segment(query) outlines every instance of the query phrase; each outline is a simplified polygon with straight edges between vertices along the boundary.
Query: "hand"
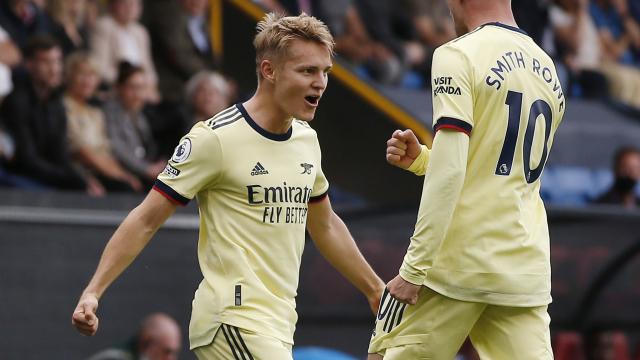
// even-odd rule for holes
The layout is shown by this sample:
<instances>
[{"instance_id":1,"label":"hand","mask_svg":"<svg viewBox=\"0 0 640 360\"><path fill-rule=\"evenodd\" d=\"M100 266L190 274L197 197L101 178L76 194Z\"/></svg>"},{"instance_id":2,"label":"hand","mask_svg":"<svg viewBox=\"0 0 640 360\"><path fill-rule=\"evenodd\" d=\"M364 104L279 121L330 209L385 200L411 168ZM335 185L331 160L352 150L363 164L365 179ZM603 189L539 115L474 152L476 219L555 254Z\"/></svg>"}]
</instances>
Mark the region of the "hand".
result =
<instances>
[{"instance_id":1,"label":"hand","mask_svg":"<svg viewBox=\"0 0 640 360\"><path fill-rule=\"evenodd\" d=\"M127 174L125 180L134 191L139 192L143 190L143 186L139 179L131 174Z\"/></svg>"},{"instance_id":2,"label":"hand","mask_svg":"<svg viewBox=\"0 0 640 360\"><path fill-rule=\"evenodd\" d=\"M405 280L398 274L396 277L387 284L387 288L391 296L399 302L411 305L415 305L418 299L418 295L421 288L421 286L410 283Z\"/></svg>"},{"instance_id":3,"label":"hand","mask_svg":"<svg viewBox=\"0 0 640 360\"><path fill-rule=\"evenodd\" d=\"M382 295L385 289L385 285L381 280L377 287L372 293L367 296L367 299L369 303L370 308L372 311L374 315L376 315L378 311L379 308Z\"/></svg>"},{"instance_id":4,"label":"hand","mask_svg":"<svg viewBox=\"0 0 640 360\"><path fill-rule=\"evenodd\" d=\"M88 336L92 336L97 332L99 320L95 313L98 306L98 300L96 295L88 293L90 294L83 294L80 299L76 307L72 316L72 325L82 334Z\"/></svg>"},{"instance_id":5,"label":"hand","mask_svg":"<svg viewBox=\"0 0 640 360\"><path fill-rule=\"evenodd\" d=\"M411 129L403 131L397 130L393 133L391 138L387 142L386 158L388 163L403 169L408 169L418 156L422 150L417 138Z\"/></svg>"},{"instance_id":6,"label":"hand","mask_svg":"<svg viewBox=\"0 0 640 360\"><path fill-rule=\"evenodd\" d=\"M86 190L87 194L93 197L102 197L106 195L106 191L102 184L94 177L90 176L86 178L87 186Z\"/></svg>"}]
</instances>

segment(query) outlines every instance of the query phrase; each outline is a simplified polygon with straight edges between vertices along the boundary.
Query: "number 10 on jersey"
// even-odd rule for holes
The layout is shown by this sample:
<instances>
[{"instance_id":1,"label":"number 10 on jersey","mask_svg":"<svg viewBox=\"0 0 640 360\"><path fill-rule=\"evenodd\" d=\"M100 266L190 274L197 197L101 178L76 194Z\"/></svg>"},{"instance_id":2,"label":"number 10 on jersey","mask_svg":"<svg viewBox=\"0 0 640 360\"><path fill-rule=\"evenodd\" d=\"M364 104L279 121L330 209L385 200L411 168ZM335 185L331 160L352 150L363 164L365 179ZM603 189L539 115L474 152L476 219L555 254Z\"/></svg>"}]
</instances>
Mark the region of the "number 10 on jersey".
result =
<instances>
[{"instance_id":1,"label":"number 10 on jersey","mask_svg":"<svg viewBox=\"0 0 640 360\"><path fill-rule=\"evenodd\" d=\"M552 111L550 106L546 101L539 99L532 103L529 111L527 124L524 136L523 149L523 165L525 179L530 184L534 182L539 178L541 174L547 159L548 149L548 141L551 133L552 117ZM501 176L506 176L510 175L520 128L520 119L522 111L523 94L519 92L509 91L505 103L509 110L508 124L504 142L496 169L495 174ZM544 147L541 159L538 165L535 169L530 169L530 161L537 118L541 115L543 116L545 127Z\"/></svg>"}]
</instances>

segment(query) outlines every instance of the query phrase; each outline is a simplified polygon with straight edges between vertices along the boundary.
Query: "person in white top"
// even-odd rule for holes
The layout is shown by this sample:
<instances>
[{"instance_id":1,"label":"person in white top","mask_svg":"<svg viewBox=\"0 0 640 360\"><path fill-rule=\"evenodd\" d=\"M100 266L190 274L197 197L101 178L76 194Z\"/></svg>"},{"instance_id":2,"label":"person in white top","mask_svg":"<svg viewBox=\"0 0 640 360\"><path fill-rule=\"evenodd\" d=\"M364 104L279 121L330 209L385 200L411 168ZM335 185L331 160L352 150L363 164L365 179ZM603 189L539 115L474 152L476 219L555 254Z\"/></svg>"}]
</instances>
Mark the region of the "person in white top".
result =
<instances>
[{"instance_id":1,"label":"person in white top","mask_svg":"<svg viewBox=\"0 0 640 360\"><path fill-rule=\"evenodd\" d=\"M140 0L108 0L108 14L98 20L90 41L91 51L92 56L96 59L102 80L109 84L114 84L117 74L118 64L123 61L142 67L148 79L149 85L147 100L154 103L161 99L157 87L157 73L151 57L151 47L148 31L138 22L142 11L142 4Z\"/></svg>"},{"instance_id":2,"label":"person in white top","mask_svg":"<svg viewBox=\"0 0 640 360\"><path fill-rule=\"evenodd\" d=\"M0 26L0 102L4 97L10 93L13 87L11 76L11 67L17 65L21 60L21 52L11 40L6 31Z\"/></svg>"}]
</instances>

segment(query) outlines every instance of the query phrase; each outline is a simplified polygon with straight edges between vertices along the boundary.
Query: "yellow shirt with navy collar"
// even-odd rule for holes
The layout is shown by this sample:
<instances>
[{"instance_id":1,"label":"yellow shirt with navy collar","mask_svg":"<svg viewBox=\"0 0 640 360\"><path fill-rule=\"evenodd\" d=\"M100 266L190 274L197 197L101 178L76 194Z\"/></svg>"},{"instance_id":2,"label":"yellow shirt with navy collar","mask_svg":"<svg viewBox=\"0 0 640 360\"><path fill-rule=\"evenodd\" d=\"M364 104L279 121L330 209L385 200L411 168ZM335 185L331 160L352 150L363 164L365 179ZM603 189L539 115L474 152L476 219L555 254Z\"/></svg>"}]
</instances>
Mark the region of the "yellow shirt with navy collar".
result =
<instances>
[{"instance_id":1,"label":"yellow shirt with navy collar","mask_svg":"<svg viewBox=\"0 0 640 360\"><path fill-rule=\"evenodd\" d=\"M295 298L297 293L300 263L305 241L305 232L308 202L323 199L328 190L328 183L321 169L321 153L316 133L306 122L295 120L286 134L272 134L259 127L247 113L242 104L238 104L221 112L209 120L197 123L186 136L182 138L164 172L159 175L154 188L173 202L185 205L191 198L197 197L200 215L200 228L198 250L199 263L204 277L195 294L189 332L191 348L207 345L211 342L221 323L227 324L277 338L291 345L297 319Z\"/></svg>"},{"instance_id":2,"label":"yellow shirt with navy collar","mask_svg":"<svg viewBox=\"0 0 640 360\"><path fill-rule=\"evenodd\" d=\"M532 39L519 29L497 23L490 23L435 50L432 72L434 139L434 153L439 131L445 129L462 132L468 135L468 155L462 165L465 179L460 179L460 194L451 194L452 204L433 202L441 193L434 193L433 198L423 196L415 232L400 271L404 279L415 284L423 284L444 295L459 300L510 306L541 306L551 302L549 236L545 208L539 194L541 174L565 110L565 98L552 60ZM425 185L431 181L436 182L458 162L453 161L463 143L443 144L443 149L451 154L451 161L432 172L427 150L412 165L410 170L418 174L426 174ZM437 188L445 193L453 184L438 184Z\"/></svg>"}]
</instances>

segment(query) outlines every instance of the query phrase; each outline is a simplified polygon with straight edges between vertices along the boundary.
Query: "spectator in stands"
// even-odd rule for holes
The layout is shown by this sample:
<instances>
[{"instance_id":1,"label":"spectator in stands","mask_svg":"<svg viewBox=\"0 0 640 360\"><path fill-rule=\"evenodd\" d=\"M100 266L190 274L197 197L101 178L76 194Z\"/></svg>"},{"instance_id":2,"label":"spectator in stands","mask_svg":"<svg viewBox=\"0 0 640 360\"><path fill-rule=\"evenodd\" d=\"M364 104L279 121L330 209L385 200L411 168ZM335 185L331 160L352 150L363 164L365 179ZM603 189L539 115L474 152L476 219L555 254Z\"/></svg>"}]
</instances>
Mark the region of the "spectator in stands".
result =
<instances>
[{"instance_id":1,"label":"spectator in stands","mask_svg":"<svg viewBox=\"0 0 640 360\"><path fill-rule=\"evenodd\" d=\"M315 0L260 0L261 4L270 11L296 15L302 12L315 16L325 22L331 31L335 42L334 51L340 56L358 66L362 65L373 78L383 83L394 83L399 81L404 72L404 68L400 59L386 46L382 42L374 40L369 33L361 16L354 0L336 0L331 2Z\"/></svg>"},{"instance_id":2,"label":"spectator in stands","mask_svg":"<svg viewBox=\"0 0 640 360\"><path fill-rule=\"evenodd\" d=\"M95 24L97 12L97 5L94 1L82 0L49 0L47 6L47 11L53 22L53 34L60 43L64 53L66 55L78 50L88 50L88 44L89 32Z\"/></svg>"},{"instance_id":3,"label":"spectator in stands","mask_svg":"<svg viewBox=\"0 0 640 360\"><path fill-rule=\"evenodd\" d=\"M2 108L2 113L7 125L7 129L14 138L16 146L16 159L11 164L12 169L39 182L61 189L79 189L86 190L93 195L99 195L94 183L85 178L73 168L66 140L67 121L64 108L58 90L62 80L62 51L53 38L42 34L31 39L25 50L27 75L23 77L16 78L14 91L5 99Z\"/></svg>"},{"instance_id":4,"label":"spectator in stands","mask_svg":"<svg viewBox=\"0 0 640 360\"><path fill-rule=\"evenodd\" d=\"M160 97L157 87L157 76L151 55L151 46L148 32L138 21L142 11L142 5L141 0L108 0L108 14L99 18L90 40L91 51L97 62L101 73L102 80L108 84L113 84L118 74L118 64L123 61L139 66L144 69L144 76L148 77L145 93L145 99L154 103L159 101Z\"/></svg>"},{"instance_id":5,"label":"spectator in stands","mask_svg":"<svg viewBox=\"0 0 640 360\"><path fill-rule=\"evenodd\" d=\"M11 68L16 66L20 63L22 55L19 49L15 45L1 26L0 27L0 103L3 98L10 93L13 87L11 75Z\"/></svg>"},{"instance_id":6,"label":"spectator in stands","mask_svg":"<svg viewBox=\"0 0 640 360\"><path fill-rule=\"evenodd\" d=\"M549 24L548 10L551 0L512 0L512 7L515 19L519 27L525 31L537 44L546 49L545 38L545 33Z\"/></svg>"},{"instance_id":7,"label":"spectator in stands","mask_svg":"<svg viewBox=\"0 0 640 360\"><path fill-rule=\"evenodd\" d=\"M21 59L21 54L19 50L13 43L6 32L0 26L0 105L4 98L13 90L13 85L11 75L11 68L19 63ZM5 165L14 159L15 151L15 144L12 138L4 128L2 120L0 118L0 186L11 186L18 185L15 181L15 175L11 174L5 169Z\"/></svg>"},{"instance_id":8,"label":"spectator in stands","mask_svg":"<svg viewBox=\"0 0 640 360\"><path fill-rule=\"evenodd\" d=\"M25 0L4 0L0 2L0 25L9 35L14 42L20 49L24 50L29 38L34 35L47 33L51 31L51 21L41 8L35 5L33 1Z\"/></svg>"},{"instance_id":9,"label":"spectator in stands","mask_svg":"<svg viewBox=\"0 0 640 360\"><path fill-rule=\"evenodd\" d=\"M418 69L421 71L426 69L427 53L423 46L419 43L410 39L402 39L393 31L394 17L398 15L398 11L391 11L396 8L397 3L391 0L381 0L377 1L361 0L355 0L358 10L362 16L366 29L373 39L383 44L393 52L400 61L401 65L400 71L390 74L394 76L387 78L381 78L377 76L378 80L384 83L393 84L400 84L402 81L407 69Z\"/></svg>"},{"instance_id":10,"label":"spectator in stands","mask_svg":"<svg viewBox=\"0 0 640 360\"><path fill-rule=\"evenodd\" d=\"M603 29L598 30L594 20L591 16L594 5L589 8L588 0L556 0L555 5L551 7L550 16L556 39L560 49L559 53L572 74L572 78L580 87L586 97L599 97L605 94L600 89L606 89L606 94L610 96L615 100L624 104L640 108L640 69L617 61L609 52L607 44L610 34L609 30ZM605 85L600 74L604 75Z\"/></svg>"},{"instance_id":11,"label":"spectator in stands","mask_svg":"<svg viewBox=\"0 0 640 360\"><path fill-rule=\"evenodd\" d=\"M630 15L627 0L595 0L591 1L590 10L592 16L598 28L601 45L603 49L603 55L608 60L632 66L639 64L633 52L634 49L640 49L640 27Z\"/></svg>"},{"instance_id":12,"label":"spectator in stands","mask_svg":"<svg viewBox=\"0 0 640 360\"><path fill-rule=\"evenodd\" d=\"M579 88L582 92L582 96L589 98L603 98L608 96L608 83L604 75L601 71L601 50L596 27L590 16L588 0L556 0L549 10L549 16L558 48L558 54L571 73L571 80L574 85L568 88ZM614 63L609 71L614 72L617 67ZM614 76L611 81L616 81ZM623 68L617 71L625 71Z\"/></svg>"},{"instance_id":13,"label":"spectator in stands","mask_svg":"<svg viewBox=\"0 0 640 360\"><path fill-rule=\"evenodd\" d=\"M145 8L148 13L148 25L153 43L154 60L158 73L160 91L164 99L174 102L182 101L183 91L186 82L199 71L211 70L216 67L211 47L209 36L208 8L210 0L176 0L166 1L151 0Z\"/></svg>"},{"instance_id":14,"label":"spectator in stands","mask_svg":"<svg viewBox=\"0 0 640 360\"><path fill-rule=\"evenodd\" d=\"M105 104L104 111L106 116L108 133L112 147L112 151L115 156L127 169L141 178L146 185L151 185L157 176L164 168L166 161L157 159L157 146L147 119L143 112L146 100L145 96L148 88L148 81L143 68L124 62L120 64L116 85L117 97Z\"/></svg>"},{"instance_id":15,"label":"spectator in stands","mask_svg":"<svg viewBox=\"0 0 640 360\"><path fill-rule=\"evenodd\" d=\"M5 129L0 118L0 187L18 187L28 189L41 189L43 186L24 177L16 175L6 169L7 164L12 162L14 160L15 152L15 143L9 134ZM0 104L2 103L2 99L0 99Z\"/></svg>"},{"instance_id":16,"label":"spectator in stands","mask_svg":"<svg viewBox=\"0 0 640 360\"><path fill-rule=\"evenodd\" d=\"M443 44L455 38L456 36L454 25L450 15L450 12L445 2L440 0L403 0L398 2L398 7L401 7L406 16L410 18L414 29L420 41L428 47L431 51Z\"/></svg>"},{"instance_id":17,"label":"spectator in stands","mask_svg":"<svg viewBox=\"0 0 640 360\"><path fill-rule=\"evenodd\" d=\"M66 91L63 101L67 113L68 125L67 135L71 153L75 158L78 165L89 176L95 176L101 185L105 187L107 191L142 191L142 185L136 177L122 167L111 153L111 146L107 134L104 114L100 108L92 106L89 101L95 94L99 81L97 68L86 53L76 52L69 57L66 64Z\"/></svg>"},{"instance_id":18,"label":"spectator in stands","mask_svg":"<svg viewBox=\"0 0 640 360\"><path fill-rule=\"evenodd\" d=\"M148 316L143 320L139 329L135 337L128 342L125 346L106 349L90 357L88 360L177 360L181 347L181 331L179 326L175 320L167 314L161 313L155 313Z\"/></svg>"},{"instance_id":19,"label":"spectator in stands","mask_svg":"<svg viewBox=\"0 0 640 360\"><path fill-rule=\"evenodd\" d=\"M230 106L231 98L231 89L228 83L223 76L217 73L208 71L203 71L198 73L190 79L185 88L185 97L188 104L189 120L187 132L196 122L208 119L219 112Z\"/></svg>"},{"instance_id":20,"label":"spectator in stands","mask_svg":"<svg viewBox=\"0 0 640 360\"><path fill-rule=\"evenodd\" d=\"M632 147L623 147L617 151L614 157L614 182L610 189L596 200L596 203L605 204L618 204L630 209L636 209L640 203L640 199L637 195L635 189L637 184L640 179L640 149Z\"/></svg>"}]
</instances>

